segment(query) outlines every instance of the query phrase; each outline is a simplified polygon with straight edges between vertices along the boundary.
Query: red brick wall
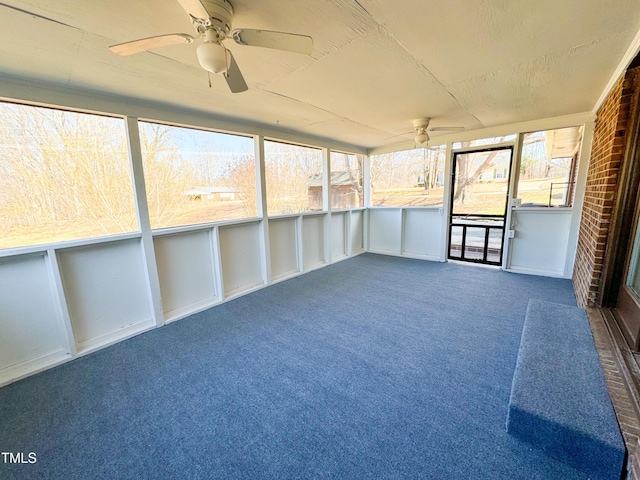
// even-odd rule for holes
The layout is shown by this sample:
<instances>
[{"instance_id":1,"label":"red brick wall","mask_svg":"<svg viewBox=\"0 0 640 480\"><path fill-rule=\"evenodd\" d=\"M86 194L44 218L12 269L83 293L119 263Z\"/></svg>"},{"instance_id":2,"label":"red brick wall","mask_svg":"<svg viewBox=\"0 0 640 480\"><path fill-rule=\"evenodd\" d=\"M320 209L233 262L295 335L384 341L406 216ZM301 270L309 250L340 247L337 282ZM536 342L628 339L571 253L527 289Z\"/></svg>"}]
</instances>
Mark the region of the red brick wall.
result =
<instances>
[{"instance_id":1,"label":"red brick wall","mask_svg":"<svg viewBox=\"0 0 640 480\"><path fill-rule=\"evenodd\" d=\"M574 287L579 305L584 307L598 304L600 300L603 267L612 212L616 199L618 184L618 176L624 156L627 124L634 90L639 69L629 70L617 83L597 113L593 143L586 185L573 278Z\"/></svg>"}]
</instances>

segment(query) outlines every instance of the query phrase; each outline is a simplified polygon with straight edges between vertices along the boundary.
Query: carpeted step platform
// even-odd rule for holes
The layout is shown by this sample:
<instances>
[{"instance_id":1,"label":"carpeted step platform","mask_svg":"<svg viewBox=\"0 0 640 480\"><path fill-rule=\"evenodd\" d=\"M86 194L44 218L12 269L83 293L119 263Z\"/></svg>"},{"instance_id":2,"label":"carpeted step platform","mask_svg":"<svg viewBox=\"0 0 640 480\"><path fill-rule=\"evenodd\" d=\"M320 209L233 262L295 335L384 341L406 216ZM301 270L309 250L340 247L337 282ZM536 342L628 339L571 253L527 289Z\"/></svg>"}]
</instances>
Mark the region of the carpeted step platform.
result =
<instances>
[{"instance_id":1,"label":"carpeted step platform","mask_svg":"<svg viewBox=\"0 0 640 480\"><path fill-rule=\"evenodd\" d=\"M550 456L578 468L594 478L619 479L625 462L625 447L611 402L585 311L581 308L530 299L527 309L512 387L506 425L509 433L543 450Z\"/></svg>"}]
</instances>

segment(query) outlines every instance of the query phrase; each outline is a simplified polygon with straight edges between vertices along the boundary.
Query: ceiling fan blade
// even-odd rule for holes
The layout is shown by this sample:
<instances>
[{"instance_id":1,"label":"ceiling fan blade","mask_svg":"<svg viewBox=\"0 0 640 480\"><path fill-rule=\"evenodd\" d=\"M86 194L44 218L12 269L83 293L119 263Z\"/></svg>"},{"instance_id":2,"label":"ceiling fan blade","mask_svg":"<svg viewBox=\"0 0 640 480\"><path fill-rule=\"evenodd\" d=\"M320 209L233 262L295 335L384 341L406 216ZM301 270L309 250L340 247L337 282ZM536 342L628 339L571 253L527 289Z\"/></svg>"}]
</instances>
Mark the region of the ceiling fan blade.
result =
<instances>
[{"instance_id":1,"label":"ceiling fan blade","mask_svg":"<svg viewBox=\"0 0 640 480\"><path fill-rule=\"evenodd\" d=\"M248 87L231 52L227 49L227 53L229 56L229 64L227 70L224 74L225 79L232 93L239 93L248 90Z\"/></svg>"},{"instance_id":2,"label":"ceiling fan blade","mask_svg":"<svg viewBox=\"0 0 640 480\"><path fill-rule=\"evenodd\" d=\"M195 38L187 34L168 34L166 35L150 37L114 45L110 46L109 50L114 53L122 56L126 56L166 46L184 43L191 43Z\"/></svg>"},{"instance_id":3,"label":"ceiling fan blade","mask_svg":"<svg viewBox=\"0 0 640 480\"><path fill-rule=\"evenodd\" d=\"M279 32L263 30L249 29L237 29L232 32L233 39L240 45L257 46L293 52L303 54L310 55L313 48L313 41L310 36Z\"/></svg>"},{"instance_id":4,"label":"ceiling fan blade","mask_svg":"<svg viewBox=\"0 0 640 480\"><path fill-rule=\"evenodd\" d=\"M208 12L200 0L177 0L181 6L187 13L193 17L201 19L208 19L210 16Z\"/></svg>"},{"instance_id":5,"label":"ceiling fan blade","mask_svg":"<svg viewBox=\"0 0 640 480\"><path fill-rule=\"evenodd\" d=\"M410 134L414 134L416 133L412 130L413 131L409 131L398 134L385 138L385 140L389 140L391 139L400 137L405 136Z\"/></svg>"},{"instance_id":6,"label":"ceiling fan blade","mask_svg":"<svg viewBox=\"0 0 640 480\"><path fill-rule=\"evenodd\" d=\"M452 126L448 127L445 126L441 127L437 127L429 128L428 131L436 132L437 131L460 131L465 129L465 127L457 126Z\"/></svg>"}]
</instances>

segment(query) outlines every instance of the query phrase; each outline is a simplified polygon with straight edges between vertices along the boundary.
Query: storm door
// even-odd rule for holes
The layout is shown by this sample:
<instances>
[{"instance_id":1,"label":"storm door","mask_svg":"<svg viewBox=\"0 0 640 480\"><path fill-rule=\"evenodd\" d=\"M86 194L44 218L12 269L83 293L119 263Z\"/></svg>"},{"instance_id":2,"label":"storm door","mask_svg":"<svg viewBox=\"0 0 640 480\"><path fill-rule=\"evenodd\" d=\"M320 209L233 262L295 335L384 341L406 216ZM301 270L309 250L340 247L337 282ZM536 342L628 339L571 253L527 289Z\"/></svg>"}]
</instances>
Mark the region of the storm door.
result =
<instances>
[{"instance_id":1,"label":"storm door","mask_svg":"<svg viewBox=\"0 0 640 480\"><path fill-rule=\"evenodd\" d=\"M501 266L502 262L509 183L513 153L513 147L496 147L455 153L453 160L451 198L449 217L449 236L448 259Z\"/></svg>"}]
</instances>

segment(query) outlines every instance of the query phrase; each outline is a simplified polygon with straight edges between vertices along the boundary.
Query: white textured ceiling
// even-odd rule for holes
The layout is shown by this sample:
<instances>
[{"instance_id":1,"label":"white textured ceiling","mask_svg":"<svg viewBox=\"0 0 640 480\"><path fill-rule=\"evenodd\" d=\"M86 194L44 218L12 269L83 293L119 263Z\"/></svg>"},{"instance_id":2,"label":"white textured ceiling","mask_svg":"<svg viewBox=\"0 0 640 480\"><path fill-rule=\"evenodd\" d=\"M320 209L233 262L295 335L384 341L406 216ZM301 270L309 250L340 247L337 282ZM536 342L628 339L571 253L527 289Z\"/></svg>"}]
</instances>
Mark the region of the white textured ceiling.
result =
<instances>
[{"instance_id":1,"label":"white textured ceiling","mask_svg":"<svg viewBox=\"0 0 640 480\"><path fill-rule=\"evenodd\" d=\"M207 112L219 117L327 138L367 148L397 143L411 136L411 121L418 117L432 117L432 126L459 126L469 130L588 111L592 109L640 29L640 3L636 0L477 0L395 0L231 0L235 10L233 26L308 34L315 40L312 56L235 45L233 41L226 42L248 82L249 91L231 95L223 78L215 77L209 90L206 73L198 66L194 44L173 46L122 58L107 51L108 45L166 33L195 33L187 15L175 0L0 0L0 74L97 92Z\"/></svg>"}]
</instances>

